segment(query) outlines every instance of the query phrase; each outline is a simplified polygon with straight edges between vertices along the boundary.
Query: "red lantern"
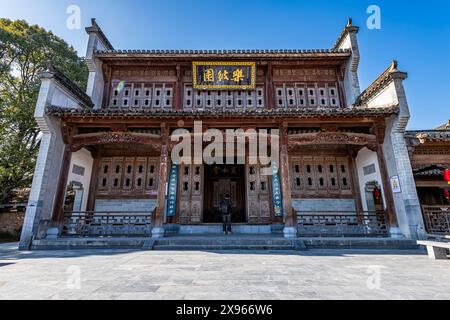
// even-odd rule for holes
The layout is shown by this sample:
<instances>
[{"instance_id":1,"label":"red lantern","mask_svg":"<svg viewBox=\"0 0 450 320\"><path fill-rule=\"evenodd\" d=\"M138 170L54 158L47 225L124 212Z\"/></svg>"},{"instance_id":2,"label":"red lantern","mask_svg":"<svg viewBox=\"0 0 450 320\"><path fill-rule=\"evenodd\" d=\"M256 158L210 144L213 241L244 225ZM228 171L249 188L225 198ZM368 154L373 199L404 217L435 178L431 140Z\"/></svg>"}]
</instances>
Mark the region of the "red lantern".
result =
<instances>
[{"instance_id":1,"label":"red lantern","mask_svg":"<svg viewBox=\"0 0 450 320\"><path fill-rule=\"evenodd\" d=\"M450 200L450 191L446 189L442 191L444 192L443 193L444 197L448 200Z\"/></svg>"},{"instance_id":2,"label":"red lantern","mask_svg":"<svg viewBox=\"0 0 450 320\"><path fill-rule=\"evenodd\" d=\"M450 185L450 169L445 169L443 173L444 181L448 182Z\"/></svg>"},{"instance_id":3,"label":"red lantern","mask_svg":"<svg viewBox=\"0 0 450 320\"><path fill-rule=\"evenodd\" d=\"M373 195L375 200L377 200L377 201L381 199L381 193L379 189L377 188L376 187L373 191Z\"/></svg>"}]
</instances>

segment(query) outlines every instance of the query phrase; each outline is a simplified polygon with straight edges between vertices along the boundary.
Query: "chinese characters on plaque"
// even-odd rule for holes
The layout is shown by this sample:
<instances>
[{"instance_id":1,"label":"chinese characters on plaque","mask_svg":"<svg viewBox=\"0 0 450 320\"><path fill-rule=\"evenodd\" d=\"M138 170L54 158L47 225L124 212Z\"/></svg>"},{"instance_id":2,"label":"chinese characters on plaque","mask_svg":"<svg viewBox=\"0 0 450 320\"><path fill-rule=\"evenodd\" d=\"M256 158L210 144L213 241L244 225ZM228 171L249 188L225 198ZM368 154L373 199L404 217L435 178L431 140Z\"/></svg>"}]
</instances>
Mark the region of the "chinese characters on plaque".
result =
<instances>
[{"instance_id":1,"label":"chinese characters on plaque","mask_svg":"<svg viewBox=\"0 0 450 320\"><path fill-rule=\"evenodd\" d=\"M281 184L279 176L279 167L278 163L274 162L272 162L272 182L273 196L273 200L275 216L280 217L284 216L283 209L283 205L282 203L283 201L281 193Z\"/></svg>"},{"instance_id":2,"label":"chinese characters on plaque","mask_svg":"<svg viewBox=\"0 0 450 320\"><path fill-rule=\"evenodd\" d=\"M253 62L193 62L193 81L194 89L233 89L248 90L256 88L256 64Z\"/></svg>"}]
</instances>

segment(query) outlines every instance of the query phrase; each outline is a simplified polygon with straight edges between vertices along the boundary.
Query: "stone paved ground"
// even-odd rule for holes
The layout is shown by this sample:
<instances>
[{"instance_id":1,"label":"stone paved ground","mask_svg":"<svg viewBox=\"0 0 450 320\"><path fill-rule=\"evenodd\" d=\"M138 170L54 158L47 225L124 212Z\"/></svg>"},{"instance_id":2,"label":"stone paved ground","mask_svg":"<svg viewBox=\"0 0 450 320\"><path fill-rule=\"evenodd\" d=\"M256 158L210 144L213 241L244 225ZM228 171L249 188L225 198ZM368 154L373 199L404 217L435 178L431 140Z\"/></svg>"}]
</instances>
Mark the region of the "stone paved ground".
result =
<instances>
[{"instance_id":1,"label":"stone paved ground","mask_svg":"<svg viewBox=\"0 0 450 320\"><path fill-rule=\"evenodd\" d=\"M313 250L302 252L209 252L171 252L90 250L86 251L52 251L25 253L16 251L14 244L2 244L0 248L0 299L450 299L450 261L431 261L421 252L405 252Z\"/></svg>"}]
</instances>

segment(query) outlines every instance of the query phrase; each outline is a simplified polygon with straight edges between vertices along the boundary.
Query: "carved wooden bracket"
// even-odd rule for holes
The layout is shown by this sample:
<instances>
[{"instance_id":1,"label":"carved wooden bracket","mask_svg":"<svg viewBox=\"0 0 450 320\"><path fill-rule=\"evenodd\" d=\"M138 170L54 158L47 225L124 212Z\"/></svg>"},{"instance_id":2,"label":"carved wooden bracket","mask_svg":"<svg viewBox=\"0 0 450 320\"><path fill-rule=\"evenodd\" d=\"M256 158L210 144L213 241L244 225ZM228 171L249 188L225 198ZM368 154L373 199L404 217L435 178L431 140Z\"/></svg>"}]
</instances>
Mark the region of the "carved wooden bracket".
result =
<instances>
[{"instance_id":1,"label":"carved wooden bracket","mask_svg":"<svg viewBox=\"0 0 450 320\"><path fill-rule=\"evenodd\" d=\"M74 127L67 124L68 123L63 123L61 126L62 136L64 143L70 145L72 142L75 131Z\"/></svg>"},{"instance_id":2,"label":"carved wooden bracket","mask_svg":"<svg viewBox=\"0 0 450 320\"><path fill-rule=\"evenodd\" d=\"M75 135L72 142L70 146L70 151L75 152L86 146L91 146L113 144L138 144L147 145L152 147L156 150L159 151L161 147L161 136L157 135L149 134L136 133L122 132L110 132L106 133L101 133L85 134Z\"/></svg>"},{"instance_id":3,"label":"carved wooden bracket","mask_svg":"<svg viewBox=\"0 0 450 320\"><path fill-rule=\"evenodd\" d=\"M379 120L374 123L373 130L376 136L377 140L378 143L383 144L385 139L386 126L384 118L383 120Z\"/></svg>"}]
</instances>

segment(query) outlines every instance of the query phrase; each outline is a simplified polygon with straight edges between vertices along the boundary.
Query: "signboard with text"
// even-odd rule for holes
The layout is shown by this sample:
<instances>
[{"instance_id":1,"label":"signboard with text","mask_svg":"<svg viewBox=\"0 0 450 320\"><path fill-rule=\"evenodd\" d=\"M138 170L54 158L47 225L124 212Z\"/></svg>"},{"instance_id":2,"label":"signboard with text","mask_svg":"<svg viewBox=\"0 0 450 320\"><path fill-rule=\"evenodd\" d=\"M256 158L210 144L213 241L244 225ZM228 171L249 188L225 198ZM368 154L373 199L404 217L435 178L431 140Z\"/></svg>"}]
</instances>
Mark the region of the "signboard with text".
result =
<instances>
[{"instance_id":1,"label":"signboard with text","mask_svg":"<svg viewBox=\"0 0 450 320\"><path fill-rule=\"evenodd\" d=\"M256 85L256 62L193 62L193 88L199 90L209 89L216 90L230 90L234 89L239 90L248 90L255 89Z\"/></svg>"}]
</instances>

